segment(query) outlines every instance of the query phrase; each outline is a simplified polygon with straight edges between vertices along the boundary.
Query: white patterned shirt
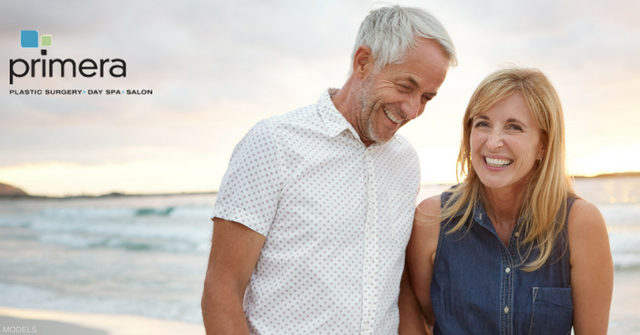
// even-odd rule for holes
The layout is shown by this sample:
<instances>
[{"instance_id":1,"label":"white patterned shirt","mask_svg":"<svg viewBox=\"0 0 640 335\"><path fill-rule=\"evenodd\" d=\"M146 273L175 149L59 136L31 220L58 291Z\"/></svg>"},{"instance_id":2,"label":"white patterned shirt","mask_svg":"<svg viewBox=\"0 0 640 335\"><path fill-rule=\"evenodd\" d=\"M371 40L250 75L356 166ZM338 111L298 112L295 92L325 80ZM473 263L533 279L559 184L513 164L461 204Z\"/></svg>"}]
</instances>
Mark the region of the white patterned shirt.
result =
<instances>
[{"instance_id":1,"label":"white patterned shirt","mask_svg":"<svg viewBox=\"0 0 640 335\"><path fill-rule=\"evenodd\" d=\"M420 175L417 154L407 140L398 135L386 144L375 143L366 148L354 128L335 107L326 90L316 104L259 122L236 146L220 188L212 217L238 222L267 237L245 293L244 310L251 333L264 335L305 334L397 334L399 319L397 303L406 247L411 231L416 196L419 189Z\"/></svg>"}]
</instances>

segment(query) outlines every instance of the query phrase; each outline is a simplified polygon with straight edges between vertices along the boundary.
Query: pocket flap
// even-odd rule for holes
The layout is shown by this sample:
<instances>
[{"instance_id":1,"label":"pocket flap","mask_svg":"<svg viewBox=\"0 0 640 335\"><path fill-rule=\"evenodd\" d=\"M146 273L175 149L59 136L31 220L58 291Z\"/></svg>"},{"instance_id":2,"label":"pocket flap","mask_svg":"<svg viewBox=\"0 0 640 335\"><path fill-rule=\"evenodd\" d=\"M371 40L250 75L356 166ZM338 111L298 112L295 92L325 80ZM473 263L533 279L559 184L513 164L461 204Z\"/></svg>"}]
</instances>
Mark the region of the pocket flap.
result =
<instances>
[{"instance_id":1,"label":"pocket flap","mask_svg":"<svg viewBox=\"0 0 640 335\"><path fill-rule=\"evenodd\" d=\"M539 301L548 303L568 308L573 308L571 292L571 288L540 287L533 287L534 303Z\"/></svg>"}]
</instances>

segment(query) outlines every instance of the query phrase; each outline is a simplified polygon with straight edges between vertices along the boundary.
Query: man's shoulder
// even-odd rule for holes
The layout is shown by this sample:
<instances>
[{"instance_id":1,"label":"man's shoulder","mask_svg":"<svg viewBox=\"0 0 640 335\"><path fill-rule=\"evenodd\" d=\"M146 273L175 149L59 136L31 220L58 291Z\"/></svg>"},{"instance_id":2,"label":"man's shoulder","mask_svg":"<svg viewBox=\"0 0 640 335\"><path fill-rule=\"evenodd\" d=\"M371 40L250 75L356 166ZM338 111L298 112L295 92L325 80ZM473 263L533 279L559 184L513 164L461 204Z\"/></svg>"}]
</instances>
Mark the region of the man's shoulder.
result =
<instances>
[{"instance_id":1,"label":"man's shoulder","mask_svg":"<svg viewBox=\"0 0 640 335\"><path fill-rule=\"evenodd\" d=\"M281 115L276 115L260 121L251 129L250 134L261 134L277 141L288 141L293 137L308 137L312 134L317 133L322 134L326 133L326 128L322 120L317 111L317 104L312 104L289 112Z\"/></svg>"},{"instance_id":2,"label":"man's shoulder","mask_svg":"<svg viewBox=\"0 0 640 335\"><path fill-rule=\"evenodd\" d=\"M387 143L394 152L405 155L408 154L417 157L417 152L413 146L406 138L399 134L395 134L393 139Z\"/></svg>"},{"instance_id":3,"label":"man's shoulder","mask_svg":"<svg viewBox=\"0 0 640 335\"><path fill-rule=\"evenodd\" d=\"M279 127L290 125L312 125L316 119L320 121L317 111L317 104L312 104L294 110L281 115L276 115L261 121L265 126L278 128Z\"/></svg>"},{"instance_id":4,"label":"man's shoulder","mask_svg":"<svg viewBox=\"0 0 640 335\"><path fill-rule=\"evenodd\" d=\"M399 134L395 134L394 137L395 138L392 140L396 142L398 146L410 148L414 149L413 148L413 147L407 139L403 136Z\"/></svg>"}]
</instances>

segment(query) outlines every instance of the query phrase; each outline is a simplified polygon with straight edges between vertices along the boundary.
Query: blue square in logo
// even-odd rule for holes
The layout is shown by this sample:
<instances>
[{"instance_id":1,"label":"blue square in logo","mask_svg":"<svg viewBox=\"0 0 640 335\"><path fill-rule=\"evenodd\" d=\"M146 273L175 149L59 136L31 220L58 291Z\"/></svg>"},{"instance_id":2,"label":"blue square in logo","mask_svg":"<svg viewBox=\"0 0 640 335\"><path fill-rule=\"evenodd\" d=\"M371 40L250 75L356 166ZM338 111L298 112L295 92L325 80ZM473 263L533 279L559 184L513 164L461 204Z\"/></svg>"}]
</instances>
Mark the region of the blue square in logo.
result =
<instances>
[{"instance_id":1,"label":"blue square in logo","mask_svg":"<svg viewBox=\"0 0 640 335\"><path fill-rule=\"evenodd\" d=\"M38 48L39 38L38 31L32 30L21 30L21 46L24 48Z\"/></svg>"}]
</instances>

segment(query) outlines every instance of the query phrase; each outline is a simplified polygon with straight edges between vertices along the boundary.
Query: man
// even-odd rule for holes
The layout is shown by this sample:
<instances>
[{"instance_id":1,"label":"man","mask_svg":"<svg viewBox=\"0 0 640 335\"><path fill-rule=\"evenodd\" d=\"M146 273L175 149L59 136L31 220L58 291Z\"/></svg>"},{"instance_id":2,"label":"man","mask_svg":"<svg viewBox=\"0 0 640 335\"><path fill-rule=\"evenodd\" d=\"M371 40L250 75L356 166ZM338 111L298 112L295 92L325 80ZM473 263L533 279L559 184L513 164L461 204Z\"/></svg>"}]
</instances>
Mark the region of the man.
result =
<instances>
[{"instance_id":1,"label":"man","mask_svg":"<svg viewBox=\"0 0 640 335\"><path fill-rule=\"evenodd\" d=\"M435 96L445 77L449 66L456 63L455 49L447 33L435 18L420 9L393 6L379 9L370 13L360 27L353 53L350 77L341 89L330 89L324 92L316 104L259 122L236 147L221 186L213 214L214 228L210 258L202 301L203 315L207 334L397 334L398 324L397 302L406 246L411 230L415 201L420 179L418 159L414 150L405 139L395 134L398 129L422 113L427 102Z\"/></svg>"}]
</instances>

